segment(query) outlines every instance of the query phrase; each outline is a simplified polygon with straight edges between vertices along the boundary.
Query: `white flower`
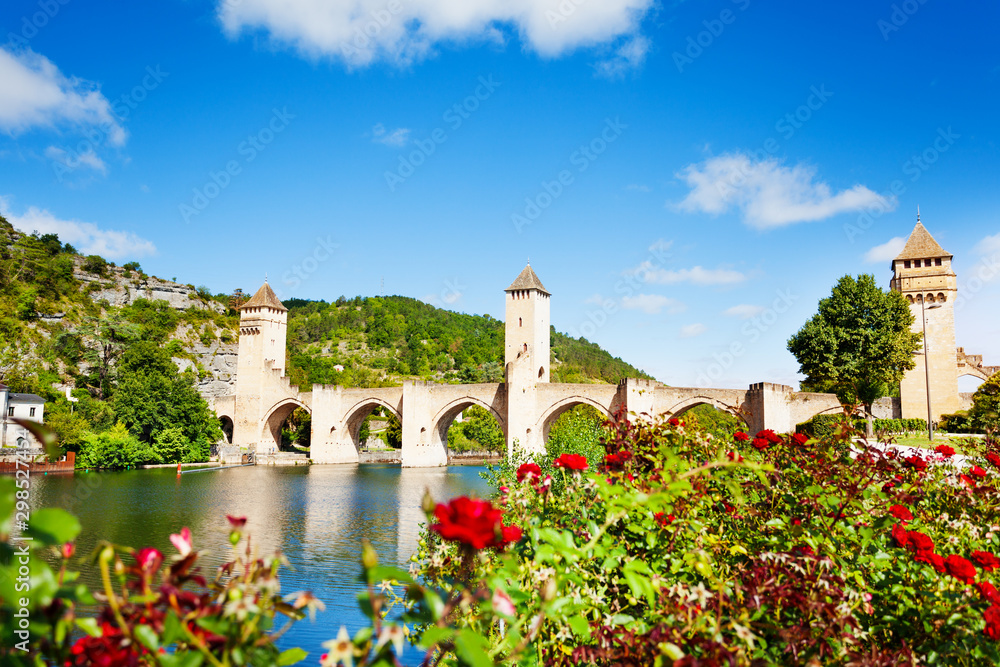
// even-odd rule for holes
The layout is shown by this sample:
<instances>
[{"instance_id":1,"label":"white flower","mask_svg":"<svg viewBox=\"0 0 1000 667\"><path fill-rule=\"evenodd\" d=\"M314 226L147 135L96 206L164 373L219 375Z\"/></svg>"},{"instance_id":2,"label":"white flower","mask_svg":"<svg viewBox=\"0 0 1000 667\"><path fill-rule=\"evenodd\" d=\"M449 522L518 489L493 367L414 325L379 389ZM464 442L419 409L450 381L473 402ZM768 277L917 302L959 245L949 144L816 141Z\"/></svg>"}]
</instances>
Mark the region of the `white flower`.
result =
<instances>
[{"instance_id":1,"label":"white flower","mask_svg":"<svg viewBox=\"0 0 1000 667\"><path fill-rule=\"evenodd\" d=\"M347 630L345 626L341 626L340 630L336 639L325 642L322 646L328 649L328 653L323 655L321 659L321 667L335 667L342 662L347 667L353 667L353 661L354 647Z\"/></svg>"},{"instance_id":2,"label":"white flower","mask_svg":"<svg viewBox=\"0 0 1000 667\"><path fill-rule=\"evenodd\" d=\"M374 648L376 653L385 645L391 641L396 655L401 655L404 647L403 644L406 633L405 629L398 625L386 625L383 629Z\"/></svg>"}]
</instances>

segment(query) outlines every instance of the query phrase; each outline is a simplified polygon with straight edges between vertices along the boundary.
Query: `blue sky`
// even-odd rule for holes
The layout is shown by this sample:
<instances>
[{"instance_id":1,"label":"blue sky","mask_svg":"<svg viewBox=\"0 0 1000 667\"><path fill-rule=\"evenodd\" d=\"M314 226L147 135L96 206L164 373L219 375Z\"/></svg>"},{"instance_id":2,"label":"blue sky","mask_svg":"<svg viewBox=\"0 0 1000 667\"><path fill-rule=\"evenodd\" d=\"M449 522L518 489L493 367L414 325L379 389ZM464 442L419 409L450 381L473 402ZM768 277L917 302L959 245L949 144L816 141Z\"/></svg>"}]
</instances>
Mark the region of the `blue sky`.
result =
<instances>
[{"instance_id":1,"label":"blue sky","mask_svg":"<svg viewBox=\"0 0 1000 667\"><path fill-rule=\"evenodd\" d=\"M655 4L649 0L334 0L173 0L125 5L84 0L10 0L0 8L0 211L21 228L55 231L81 249L121 261L138 260L148 273L223 291L256 289L266 274L281 297L324 298L380 293L408 295L459 311L503 316L503 291L528 259L550 291L556 329L587 337L672 385L744 386L755 381L797 382L797 365L784 346L842 274L871 272L887 286L889 260L912 229L919 204L924 223L955 260L968 305L957 312L958 343L1000 364L1000 198L998 5L983 2L809 3L728 0Z\"/></svg>"}]
</instances>

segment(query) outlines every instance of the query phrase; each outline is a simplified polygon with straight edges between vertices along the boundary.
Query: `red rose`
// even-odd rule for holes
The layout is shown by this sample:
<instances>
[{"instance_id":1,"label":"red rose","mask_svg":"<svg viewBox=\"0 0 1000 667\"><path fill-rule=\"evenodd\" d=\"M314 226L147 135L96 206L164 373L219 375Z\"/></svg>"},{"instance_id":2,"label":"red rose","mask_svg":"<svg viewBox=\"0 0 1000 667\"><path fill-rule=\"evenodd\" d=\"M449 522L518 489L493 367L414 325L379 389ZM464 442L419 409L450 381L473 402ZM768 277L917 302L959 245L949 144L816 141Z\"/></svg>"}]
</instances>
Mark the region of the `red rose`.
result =
<instances>
[{"instance_id":1,"label":"red rose","mask_svg":"<svg viewBox=\"0 0 1000 667\"><path fill-rule=\"evenodd\" d=\"M756 436L758 438L762 438L773 444L777 444L781 442L781 438L774 431L770 429L766 429L757 433Z\"/></svg>"},{"instance_id":2,"label":"red rose","mask_svg":"<svg viewBox=\"0 0 1000 667\"><path fill-rule=\"evenodd\" d=\"M972 478L964 474L959 474L959 478L961 482L962 482L966 485L971 488L976 488L976 481Z\"/></svg>"},{"instance_id":3,"label":"red rose","mask_svg":"<svg viewBox=\"0 0 1000 667\"><path fill-rule=\"evenodd\" d=\"M541 469L536 463L525 463L520 466L517 471L517 481L522 483L525 479L540 478L541 476Z\"/></svg>"},{"instance_id":4,"label":"red rose","mask_svg":"<svg viewBox=\"0 0 1000 667\"><path fill-rule=\"evenodd\" d=\"M514 526L501 526L501 547L505 547L510 544L520 541L523 535L523 531L520 527Z\"/></svg>"},{"instance_id":5,"label":"red rose","mask_svg":"<svg viewBox=\"0 0 1000 667\"><path fill-rule=\"evenodd\" d=\"M738 431L733 434L733 439L740 442L745 442L750 440L750 436L746 433L742 431Z\"/></svg>"},{"instance_id":6,"label":"red rose","mask_svg":"<svg viewBox=\"0 0 1000 667\"><path fill-rule=\"evenodd\" d=\"M933 551L934 547L933 541L925 534L915 531L908 531L908 539L907 548L913 551L919 552L922 551Z\"/></svg>"},{"instance_id":7,"label":"red rose","mask_svg":"<svg viewBox=\"0 0 1000 667\"><path fill-rule=\"evenodd\" d=\"M889 513L893 516L901 521L906 521L911 520L914 518L909 509L902 505L894 504L889 509Z\"/></svg>"},{"instance_id":8,"label":"red rose","mask_svg":"<svg viewBox=\"0 0 1000 667\"><path fill-rule=\"evenodd\" d=\"M951 446L942 444L937 446L934 451L941 455L945 457L950 457L955 454L955 450Z\"/></svg>"},{"instance_id":9,"label":"red rose","mask_svg":"<svg viewBox=\"0 0 1000 667\"><path fill-rule=\"evenodd\" d=\"M949 555L944 560L945 567L950 575L967 584L973 583L976 576L976 570L972 563L961 556L955 555Z\"/></svg>"},{"instance_id":10,"label":"red rose","mask_svg":"<svg viewBox=\"0 0 1000 667\"><path fill-rule=\"evenodd\" d=\"M995 453L991 452L986 454L986 458L989 462L995 466L1000 467L1000 455Z\"/></svg>"},{"instance_id":11,"label":"red rose","mask_svg":"<svg viewBox=\"0 0 1000 667\"><path fill-rule=\"evenodd\" d=\"M460 542L476 549L482 549L496 544L501 527L502 512L488 501L471 499L463 496L453 499L447 504L438 504L433 512L439 523L431 525L431 530L439 534L444 540Z\"/></svg>"},{"instance_id":12,"label":"red rose","mask_svg":"<svg viewBox=\"0 0 1000 667\"><path fill-rule=\"evenodd\" d=\"M1000 593L992 583L988 582L978 582L974 584L983 598L995 605L1000 604Z\"/></svg>"},{"instance_id":13,"label":"red rose","mask_svg":"<svg viewBox=\"0 0 1000 667\"><path fill-rule=\"evenodd\" d=\"M734 461L743 462L744 458L740 455L738 455L734 452L731 451L726 454L730 461Z\"/></svg>"},{"instance_id":14,"label":"red rose","mask_svg":"<svg viewBox=\"0 0 1000 667\"><path fill-rule=\"evenodd\" d=\"M986 623L984 629L984 633L988 637L994 640L1000 639L1000 607L995 604L984 612L983 616Z\"/></svg>"},{"instance_id":15,"label":"red rose","mask_svg":"<svg viewBox=\"0 0 1000 667\"><path fill-rule=\"evenodd\" d=\"M971 560L975 563L982 569L987 572L993 571L1000 567L1000 560L994 554L983 551L973 551L970 555Z\"/></svg>"},{"instance_id":16,"label":"red rose","mask_svg":"<svg viewBox=\"0 0 1000 667\"><path fill-rule=\"evenodd\" d=\"M147 571L154 570L158 570L163 560L163 554L155 548L147 547L140 550L135 557L138 564L141 569Z\"/></svg>"},{"instance_id":17,"label":"red rose","mask_svg":"<svg viewBox=\"0 0 1000 667\"><path fill-rule=\"evenodd\" d=\"M913 455L904 459L905 465L918 471L924 471L927 467L927 461L917 455Z\"/></svg>"},{"instance_id":18,"label":"red rose","mask_svg":"<svg viewBox=\"0 0 1000 667\"><path fill-rule=\"evenodd\" d=\"M791 439L794 443L800 447L806 445L809 439L805 434L801 433L795 433L791 435Z\"/></svg>"},{"instance_id":19,"label":"red rose","mask_svg":"<svg viewBox=\"0 0 1000 667\"><path fill-rule=\"evenodd\" d=\"M759 438L754 438L751 444L756 449L763 451L767 449L771 445L767 439L758 437Z\"/></svg>"},{"instance_id":20,"label":"red rose","mask_svg":"<svg viewBox=\"0 0 1000 667\"><path fill-rule=\"evenodd\" d=\"M657 512L659 513L655 513L654 518L658 524L662 527L666 527L672 523L675 519L674 515L661 512Z\"/></svg>"},{"instance_id":21,"label":"red rose","mask_svg":"<svg viewBox=\"0 0 1000 667\"><path fill-rule=\"evenodd\" d=\"M898 547L903 548L907 547L909 540L909 532L901 524L897 523L892 527L891 534Z\"/></svg>"},{"instance_id":22,"label":"red rose","mask_svg":"<svg viewBox=\"0 0 1000 667\"><path fill-rule=\"evenodd\" d=\"M974 465L968 470L969 474L979 478L983 478L986 474L985 470L979 467Z\"/></svg>"},{"instance_id":23,"label":"red rose","mask_svg":"<svg viewBox=\"0 0 1000 667\"><path fill-rule=\"evenodd\" d=\"M937 572L944 574L946 571L944 560L941 556L931 551L919 551L914 556L914 561L927 563L932 565Z\"/></svg>"},{"instance_id":24,"label":"red rose","mask_svg":"<svg viewBox=\"0 0 1000 667\"><path fill-rule=\"evenodd\" d=\"M553 465L571 470L577 470L581 471L588 469L588 463L586 457L578 454L563 454L554 461Z\"/></svg>"},{"instance_id":25,"label":"red rose","mask_svg":"<svg viewBox=\"0 0 1000 667\"><path fill-rule=\"evenodd\" d=\"M668 420L668 424L675 427L680 425L680 420L676 418L672 418Z\"/></svg>"}]
</instances>

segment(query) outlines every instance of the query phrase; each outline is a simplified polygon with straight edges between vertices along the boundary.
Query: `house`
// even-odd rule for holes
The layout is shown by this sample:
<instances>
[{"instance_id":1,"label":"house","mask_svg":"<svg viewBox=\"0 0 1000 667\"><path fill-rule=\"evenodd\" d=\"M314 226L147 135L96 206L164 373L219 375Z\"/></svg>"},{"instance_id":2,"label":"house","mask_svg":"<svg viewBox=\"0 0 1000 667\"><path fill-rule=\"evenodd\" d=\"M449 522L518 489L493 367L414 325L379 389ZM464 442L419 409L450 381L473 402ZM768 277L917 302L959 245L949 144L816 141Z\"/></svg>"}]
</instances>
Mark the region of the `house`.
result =
<instances>
[{"instance_id":1,"label":"house","mask_svg":"<svg viewBox=\"0 0 1000 667\"><path fill-rule=\"evenodd\" d=\"M45 400L39 396L32 394L10 392L6 385L0 384L0 406L3 418L0 442L5 447L17 447L26 445L32 447L41 446L24 427L14 423L13 419L21 419L33 421L40 423L44 423L44 408Z\"/></svg>"}]
</instances>

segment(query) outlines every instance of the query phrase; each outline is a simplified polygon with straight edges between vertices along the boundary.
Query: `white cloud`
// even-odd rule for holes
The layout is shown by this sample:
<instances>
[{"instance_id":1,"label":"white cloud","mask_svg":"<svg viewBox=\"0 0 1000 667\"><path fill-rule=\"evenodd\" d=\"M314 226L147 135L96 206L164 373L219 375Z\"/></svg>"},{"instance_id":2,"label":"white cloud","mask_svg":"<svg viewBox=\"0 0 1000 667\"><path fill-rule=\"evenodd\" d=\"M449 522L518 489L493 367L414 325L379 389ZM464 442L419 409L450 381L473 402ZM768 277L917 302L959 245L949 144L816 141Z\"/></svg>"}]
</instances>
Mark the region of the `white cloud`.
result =
<instances>
[{"instance_id":1,"label":"white cloud","mask_svg":"<svg viewBox=\"0 0 1000 667\"><path fill-rule=\"evenodd\" d=\"M647 260L636 267L626 272L626 274L635 276L640 280L646 283L657 284L668 284L691 283L697 285L722 285L739 283L746 280L747 276L741 272L734 270L721 268L715 269L706 269L700 266L676 270L660 268Z\"/></svg>"},{"instance_id":2,"label":"white cloud","mask_svg":"<svg viewBox=\"0 0 1000 667\"><path fill-rule=\"evenodd\" d=\"M622 299L622 308L630 310L641 310L648 314L657 314L666 308L669 313L675 313L682 312L685 308L684 304L674 299L660 295L646 294L639 294L634 296L627 296Z\"/></svg>"},{"instance_id":3,"label":"white cloud","mask_svg":"<svg viewBox=\"0 0 1000 667\"><path fill-rule=\"evenodd\" d=\"M104 174L107 170L104 161L91 149L74 156L63 149L55 146L49 146L45 151L45 156L64 165L69 170L75 170L81 167L88 167Z\"/></svg>"},{"instance_id":4,"label":"white cloud","mask_svg":"<svg viewBox=\"0 0 1000 667\"><path fill-rule=\"evenodd\" d=\"M872 248L866 253L864 258L867 263L874 263L889 262L896 258L902 251L906 243L906 239L902 237L894 237L885 243Z\"/></svg>"},{"instance_id":5,"label":"white cloud","mask_svg":"<svg viewBox=\"0 0 1000 667\"><path fill-rule=\"evenodd\" d=\"M636 35L617 48L611 58L595 63L595 74L600 77L614 80L622 78L628 73L641 67L650 48L650 40L640 35Z\"/></svg>"},{"instance_id":6,"label":"white cloud","mask_svg":"<svg viewBox=\"0 0 1000 667\"><path fill-rule=\"evenodd\" d=\"M699 336L707 331L707 327L701 323L696 323L684 326L680 329L680 338L689 338Z\"/></svg>"},{"instance_id":7,"label":"white cloud","mask_svg":"<svg viewBox=\"0 0 1000 667\"><path fill-rule=\"evenodd\" d=\"M760 314L765 310L762 306L746 304L741 304L729 308L722 312L725 316L736 317L742 319L749 319Z\"/></svg>"},{"instance_id":8,"label":"white cloud","mask_svg":"<svg viewBox=\"0 0 1000 667\"><path fill-rule=\"evenodd\" d=\"M38 232L42 234L56 233L62 242L72 244L81 254L97 254L110 259L135 258L155 254L156 248L152 242L142 238L131 232L100 229L96 224L72 220L60 220L47 210L31 206L21 215L16 215L11 212L7 198L0 197L0 213L17 229L25 233Z\"/></svg>"},{"instance_id":9,"label":"white cloud","mask_svg":"<svg viewBox=\"0 0 1000 667\"><path fill-rule=\"evenodd\" d=\"M113 114L110 103L94 83L77 78L64 76L50 60L28 49L16 52L0 47L0 79L3 83L3 93L0 97L0 129L13 134L36 127L59 127L69 126L79 129L99 128L111 145L122 146L128 136Z\"/></svg>"},{"instance_id":10,"label":"white cloud","mask_svg":"<svg viewBox=\"0 0 1000 667\"><path fill-rule=\"evenodd\" d=\"M379 123L372 127L373 141L387 146L396 147L401 147L405 145L409 139L410 129L406 128L397 128L391 132L387 131L383 124Z\"/></svg>"},{"instance_id":11,"label":"white cloud","mask_svg":"<svg viewBox=\"0 0 1000 667\"><path fill-rule=\"evenodd\" d=\"M772 157L757 161L747 154L738 152L708 159L703 163L689 165L676 175L690 187L690 192L678 206L682 210L690 212L699 211L714 214L723 213L735 207L741 210L744 222L758 229L778 227L800 222L823 220L838 214L877 206L891 210L896 205L863 185L856 185L849 189L834 193L827 183L815 180L816 168L803 164L788 168Z\"/></svg>"},{"instance_id":12,"label":"white cloud","mask_svg":"<svg viewBox=\"0 0 1000 667\"><path fill-rule=\"evenodd\" d=\"M976 246L975 250L982 255L986 255L996 252L1000 252L1000 233L983 238Z\"/></svg>"},{"instance_id":13,"label":"white cloud","mask_svg":"<svg viewBox=\"0 0 1000 667\"><path fill-rule=\"evenodd\" d=\"M350 67L363 67L379 61L405 66L431 54L438 43L475 41L499 44L506 42L506 32L516 32L526 48L547 57L555 57L578 48L624 41L615 56L624 66L641 58L648 46L637 32L643 15L654 5L653 0L602 0L598 2L570 2L563 0L365 0L217 0L217 12L225 32L233 38L244 32L264 31L277 43L288 45L311 57L328 56L340 59Z\"/></svg>"}]
</instances>

